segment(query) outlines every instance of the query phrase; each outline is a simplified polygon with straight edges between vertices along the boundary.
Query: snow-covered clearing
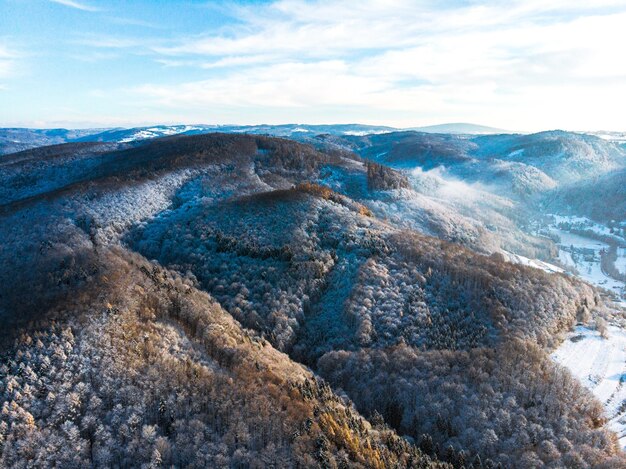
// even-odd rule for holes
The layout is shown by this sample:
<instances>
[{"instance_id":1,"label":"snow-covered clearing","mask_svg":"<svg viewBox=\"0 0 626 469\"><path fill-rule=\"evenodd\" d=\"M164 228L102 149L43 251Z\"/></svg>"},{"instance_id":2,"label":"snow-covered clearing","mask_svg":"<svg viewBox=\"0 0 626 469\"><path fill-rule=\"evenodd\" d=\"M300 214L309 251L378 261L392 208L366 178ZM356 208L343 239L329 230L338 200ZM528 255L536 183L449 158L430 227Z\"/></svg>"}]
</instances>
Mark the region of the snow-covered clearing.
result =
<instances>
[{"instance_id":1,"label":"snow-covered clearing","mask_svg":"<svg viewBox=\"0 0 626 469\"><path fill-rule=\"evenodd\" d=\"M608 326L608 339L603 339L598 332L583 326L578 326L552 355L553 360L568 368L580 381L584 386L591 390L604 406L607 416L610 420L609 427L616 432L620 440L620 445L626 449L626 331L620 327L614 326Z\"/></svg>"},{"instance_id":2,"label":"snow-covered clearing","mask_svg":"<svg viewBox=\"0 0 626 469\"><path fill-rule=\"evenodd\" d=\"M560 273L564 272L564 269L549 263L536 259L531 259L527 257L512 253L505 250L500 251L507 261L512 263L524 265L536 268L551 273Z\"/></svg>"},{"instance_id":3,"label":"snow-covered clearing","mask_svg":"<svg viewBox=\"0 0 626 469\"><path fill-rule=\"evenodd\" d=\"M120 140L120 143L126 143L135 141L179 134L195 130L201 130L203 128L186 125L181 126L160 126L142 129L127 137Z\"/></svg>"}]
</instances>

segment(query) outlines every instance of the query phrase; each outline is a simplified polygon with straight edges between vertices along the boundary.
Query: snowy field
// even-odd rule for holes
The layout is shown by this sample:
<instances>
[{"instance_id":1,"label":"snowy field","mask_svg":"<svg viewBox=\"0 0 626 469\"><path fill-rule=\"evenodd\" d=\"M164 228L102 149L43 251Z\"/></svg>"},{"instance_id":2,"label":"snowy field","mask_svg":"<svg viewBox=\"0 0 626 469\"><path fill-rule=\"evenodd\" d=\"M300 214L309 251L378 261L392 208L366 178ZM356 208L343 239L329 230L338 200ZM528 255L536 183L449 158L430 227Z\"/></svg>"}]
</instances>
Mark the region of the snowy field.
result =
<instances>
[{"instance_id":1,"label":"snowy field","mask_svg":"<svg viewBox=\"0 0 626 469\"><path fill-rule=\"evenodd\" d=\"M553 359L560 364L568 368L580 381L584 386L591 390L604 406L607 416L610 420L609 427L618 434L622 448L626 449L626 331L616 326L608 326L608 339L601 338L598 332L583 326L578 326L553 354Z\"/></svg>"}]
</instances>

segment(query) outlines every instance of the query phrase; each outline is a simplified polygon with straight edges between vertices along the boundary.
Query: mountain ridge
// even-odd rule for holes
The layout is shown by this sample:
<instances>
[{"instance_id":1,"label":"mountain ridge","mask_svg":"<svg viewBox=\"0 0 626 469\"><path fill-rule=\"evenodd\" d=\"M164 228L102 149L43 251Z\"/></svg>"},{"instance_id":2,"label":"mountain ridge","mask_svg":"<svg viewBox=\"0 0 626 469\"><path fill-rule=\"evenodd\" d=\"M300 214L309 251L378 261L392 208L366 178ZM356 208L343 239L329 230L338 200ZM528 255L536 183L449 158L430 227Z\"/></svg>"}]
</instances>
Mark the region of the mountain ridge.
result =
<instances>
[{"instance_id":1,"label":"mountain ridge","mask_svg":"<svg viewBox=\"0 0 626 469\"><path fill-rule=\"evenodd\" d=\"M5 190L0 225L0 315L16 334L2 346L8 365L1 367L3 411L0 415L0 461L13 466L18 460L41 461L50 456L74 465L149 464L159 458L169 464L248 464L255 459L281 465L369 467L403 466L527 467L539 461L556 464L620 465L623 461L615 435L607 430L601 404L547 355L571 326L606 307L600 291L574 277L507 262L497 251L480 253L460 240L439 240L388 216L399 201L417 198L410 174L365 160L354 154L263 135L213 133L164 137L139 144L69 144L12 155L0 175ZM59 375L68 383L62 392L42 391L60 387ZM46 448L28 454L25 447ZM172 376L172 385L158 377ZM534 437L546 442L537 448Z\"/></svg>"}]
</instances>

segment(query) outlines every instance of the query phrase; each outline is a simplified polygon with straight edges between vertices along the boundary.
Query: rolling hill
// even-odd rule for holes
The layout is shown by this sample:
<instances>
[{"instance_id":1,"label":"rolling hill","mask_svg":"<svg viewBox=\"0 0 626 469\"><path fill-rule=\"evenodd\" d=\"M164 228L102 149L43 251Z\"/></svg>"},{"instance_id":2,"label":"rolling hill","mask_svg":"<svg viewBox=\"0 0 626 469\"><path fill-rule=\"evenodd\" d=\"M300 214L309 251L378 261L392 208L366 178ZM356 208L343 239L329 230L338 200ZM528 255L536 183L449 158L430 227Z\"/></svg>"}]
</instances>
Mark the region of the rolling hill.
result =
<instances>
[{"instance_id":1,"label":"rolling hill","mask_svg":"<svg viewBox=\"0 0 626 469\"><path fill-rule=\"evenodd\" d=\"M617 467L625 461L598 401L549 355L571 326L608 307L598 290L574 277L509 263L496 251L479 253L479 247L427 235L416 223L400 223L389 217L400 201L421 200L410 177L384 165L384 158L374 165L339 147L318 149L294 141L259 135L213 133L152 139L142 143L75 143L26 151L2 158L1 187L12 187L0 198L0 318L3 322L0 376L0 464L11 467L52 464L108 466L165 465L187 466L416 467L527 467L534 465ZM449 198L444 181L421 181L439 185L441 203ZM449 216L460 216L462 203L448 204ZM344 140L362 142L364 137L342 136Z\"/></svg>"}]
</instances>

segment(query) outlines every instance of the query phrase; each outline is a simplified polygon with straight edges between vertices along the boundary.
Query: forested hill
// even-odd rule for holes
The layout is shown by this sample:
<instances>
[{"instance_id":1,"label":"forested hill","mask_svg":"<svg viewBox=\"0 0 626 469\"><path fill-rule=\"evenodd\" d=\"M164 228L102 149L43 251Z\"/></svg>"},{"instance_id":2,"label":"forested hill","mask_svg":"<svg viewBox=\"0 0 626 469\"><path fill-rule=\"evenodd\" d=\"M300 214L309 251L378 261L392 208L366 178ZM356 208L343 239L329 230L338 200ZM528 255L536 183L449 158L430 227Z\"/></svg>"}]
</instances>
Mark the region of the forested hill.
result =
<instances>
[{"instance_id":1,"label":"forested hill","mask_svg":"<svg viewBox=\"0 0 626 469\"><path fill-rule=\"evenodd\" d=\"M553 274L506 262L501 255L483 255L456 243L431 237L384 216L391 202L388 191L410 191L406 175L338 148L321 152L307 145L265 136L211 134L161 138L142 144L80 143L14 153L0 160L0 315L4 325L0 369L0 466L125 467L621 467L626 462L605 422L602 406L570 374L547 357L575 321L584 321L604 306L596 289L566 274Z\"/></svg>"}]
</instances>

